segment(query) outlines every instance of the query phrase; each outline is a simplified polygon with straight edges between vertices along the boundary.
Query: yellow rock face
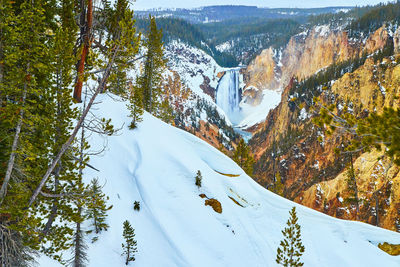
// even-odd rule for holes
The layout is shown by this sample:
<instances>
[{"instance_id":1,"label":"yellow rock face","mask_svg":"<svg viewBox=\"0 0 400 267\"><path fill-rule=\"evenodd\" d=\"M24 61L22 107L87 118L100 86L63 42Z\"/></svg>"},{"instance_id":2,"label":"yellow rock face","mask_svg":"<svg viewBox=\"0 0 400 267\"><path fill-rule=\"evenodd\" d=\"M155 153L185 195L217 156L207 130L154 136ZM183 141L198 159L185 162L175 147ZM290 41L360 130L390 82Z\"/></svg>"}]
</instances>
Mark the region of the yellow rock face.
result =
<instances>
[{"instance_id":1,"label":"yellow rock face","mask_svg":"<svg viewBox=\"0 0 400 267\"><path fill-rule=\"evenodd\" d=\"M248 78L246 83L246 87L253 86L260 89L274 89L285 88L293 76L299 79L307 78L319 70L324 68L335 62L343 61L361 54L365 52L371 53L379 49L384 47L389 36L387 31L383 26L371 34L364 44L360 43L350 43L346 32L336 31L331 31L319 26L305 34L300 34L292 37L283 52L280 66L277 65L277 60L274 56L274 52L272 48L264 49L249 65L246 71ZM394 41L398 45L398 39Z\"/></svg>"},{"instance_id":2,"label":"yellow rock face","mask_svg":"<svg viewBox=\"0 0 400 267\"><path fill-rule=\"evenodd\" d=\"M389 254L389 255L396 256L400 255L400 244L398 245L396 245L390 244L386 242L382 244L379 244L378 246L379 248Z\"/></svg>"},{"instance_id":3,"label":"yellow rock face","mask_svg":"<svg viewBox=\"0 0 400 267\"><path fill-rule=\"evenodd\" d=\"M400 28L397 28L397 29L393 36L394 46L394 53L399 54L400 52Z\"/></svg>"},{"instance_id":4,"label":"yellow rock face","mask_svg":"<svg viewBox=\"0 0 400 267\"><path fill-rule=\"evenodd\" d=\"M279 87L279 83L276 76L275 72L276 66L275 60L273 58L273 51L271 47L267 49L263 50L261 54L257 56L251 64L247 67L247 72L250 78L247 83L247 87L249 86L253 86L259 89L274 89Z\"/></svg>"}]
</instances>

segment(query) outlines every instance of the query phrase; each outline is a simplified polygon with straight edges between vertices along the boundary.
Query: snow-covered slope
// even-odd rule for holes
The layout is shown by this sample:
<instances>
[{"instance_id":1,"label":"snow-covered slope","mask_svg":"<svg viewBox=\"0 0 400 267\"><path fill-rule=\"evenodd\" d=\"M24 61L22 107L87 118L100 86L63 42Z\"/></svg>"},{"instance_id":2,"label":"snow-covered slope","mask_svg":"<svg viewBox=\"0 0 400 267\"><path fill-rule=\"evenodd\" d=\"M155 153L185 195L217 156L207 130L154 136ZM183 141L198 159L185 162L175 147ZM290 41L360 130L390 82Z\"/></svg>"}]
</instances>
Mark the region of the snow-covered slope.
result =
<instances>
[{"instance_id":1,"label":"snow-covered slope","mask_svg":"<svg viewBox=\"0 0 400 267\"><path fill-rule=\"evenodd\" d=\"M191 90L200 96L208 100L213 101L211 97L204 92L201 88L202 84L206 83L207 78L209 79L208 84L211 87L215 89L218 84L218 80L217 73L226 69L219 66L213 58L201 49L189 45L178 40L174 40L166 45L165 50L165 55L168 60L168 64L171 69L178 72L182 79Z\"/></svg>"},{"instance_id":2,"label":"snow-covered slope","mask_svg":"<svg viewBox=\"0 0 400 267\"><path fill-rule=\"evenodd\" d=\"M106 117L111 117L115 126L124 126L119 136L108 137L108 147L102 156L92 157L90 163L101 171L86 169L85 178L99 177L105 184L104 190L114 208L109 213L108 220L110 227L108 231L101 234L98 241L89 245L88 255L90 262L89 266L125 266L121 248L122 238L122 224L124 220L129 220L135 229L138 248L136 260L131 266L275 266L275 253L282 236L280 231L285 225L291 207L296 205L302 230L302 238L306 249L303 259L306 266L357 266L368 267L383 266L387 267L400 265L400 257L390 256L376 247L377 243L385 241L400 244L400 235L389 231L361 223L339 220L298 205L274 194L261 187L248 176L229 158L205 142L184 131L175 128L164 123L148 114L144 114L144 120L136 130L129 130L128 112L123 102L116 102L106 96L100 96L103 103L98 106L97 114ZM222 214L217 213L209 206L204 206L204 200L198 196L203 192L209 198L215 198L222 203ZM195 177L197 170L201 171L203 178L202 188L198 189L195 185ZM93 136L90 142L93 147L104 144L104 138ZM140 201L142 209L138 212L133 210L133 201ZM41 266L56 266L47 259L41 258ZM229 177L218 173L240 175L237 177ZM234 203L230 197L236 200L241 206Z\"/></svg>"}]
</instances>

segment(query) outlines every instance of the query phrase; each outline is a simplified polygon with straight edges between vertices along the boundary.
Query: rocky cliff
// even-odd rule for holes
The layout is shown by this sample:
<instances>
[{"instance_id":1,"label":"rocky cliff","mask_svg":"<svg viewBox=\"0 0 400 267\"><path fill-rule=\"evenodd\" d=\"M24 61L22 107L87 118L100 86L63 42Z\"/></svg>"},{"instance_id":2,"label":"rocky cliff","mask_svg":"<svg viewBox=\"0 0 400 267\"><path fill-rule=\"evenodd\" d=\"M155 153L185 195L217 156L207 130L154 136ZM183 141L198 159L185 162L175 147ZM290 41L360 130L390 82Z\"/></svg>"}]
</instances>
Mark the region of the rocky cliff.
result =
<instances>
[{"instance_id":1,"label":"rocky cliff","mask_svg":"<svg viewBox=\"0 0 400 267\"><path fill-rule=\"evenodd\" d=\"M266 49L251 62L248 67L246 73L247 73L246 86L253 86L260 89L281 90L287 86L291 78L294 77L300 80L304 79L335 62L339 62L347 60L356 56L361 56L362 53L370 53L383 48L389 38L389 34L385 27L380 28L372 34L365 40L349 40L348 33L337 29L330 29L329 26L324 25L315 27L310 30L305 31L292 37L282 52L276 51L271 48Z\"/></svg>"},{"instance_id":2,"label":"rocky cliff","mask_svg":"<svg viewBox=\"0 0 400 267\"><path fill-rule=\"evenodd\" d=\"M284 87L281 103L269 113L264 123L252 128L255 133L249 143L257 159L255 167L257 182L269 187L277 176L281 176L285 189L283 193L287 198L337 217L347 219L356 219L394 230L400 205L399 168L393 164L379 152L358 154L353 157L361 199L360 213L355 215L355 207L347 202L347 167L351 158L336 151L349 139L344 135L335 134L327 136L312 123L313 112L310 108L314 95L320 95L323 102L327 104L334 104L339 111L345 104L349 105L357 116L364 116L372 111L380 112L384 106L399 107L400 81L400 55L377 59L375 51L381 51L392 44L394 52L398 52L398 29L392 39L386 28L382 27L363 40L350 42L346 33L334 32L324 33L319 29L314 29L306 35L292 38L282 56L281 84L288 84ZM309 88L301 88L299 80L308 77L322 68L331 64L338 65L332 70L347 73L323 86L312 80ZM359 61L359 57L366 53L371 54L358 68L349 72L348 67L341 69L341 62L349 62L350 69ZM292 56L287 54L290 49ZM297 60L297 64L290 64Z\"/></svg>"}]
</instances>

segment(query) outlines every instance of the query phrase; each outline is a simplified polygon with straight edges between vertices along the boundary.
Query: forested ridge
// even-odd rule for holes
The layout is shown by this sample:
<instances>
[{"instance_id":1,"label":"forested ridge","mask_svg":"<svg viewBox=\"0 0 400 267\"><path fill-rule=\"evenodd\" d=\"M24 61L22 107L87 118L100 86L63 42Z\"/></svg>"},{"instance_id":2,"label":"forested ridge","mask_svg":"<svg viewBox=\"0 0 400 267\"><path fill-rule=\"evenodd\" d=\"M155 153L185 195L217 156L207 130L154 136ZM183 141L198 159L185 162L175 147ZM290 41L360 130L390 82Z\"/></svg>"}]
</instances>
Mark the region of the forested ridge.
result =
<instances>
[{"instance_id":1,"label":"forested ridge","mask_svg":"<svg viewBox=\"0 0 400 267\"><path fill-rule=\"evenodd\" d=\"M86 250L88 236L94 243L101 237L101 233L108 230L107 213L113 207L107 204L108 198L102 191L102 186L96 177L88 181L83 179L83 168L98 169L88 163L89 157L100 153L105 149L93 150L87 140L92 134L108 136L116 133L111 120L96 116L91 110L97 103L96 96L110 91L120 96L131 100L131 116L138 122L144 109L153 114L166 120L165 113L168 103L160 102L160 77L165 64L161 39L162 33L156 26L154 18L150 18L151 26L148 31L142 34L136 31L134 17L127 0L119 0L112 4L106 1L98 5L91 0L77 2L66 0L60 1L46 0L1 2L0 7L0 212L0 266L7 267L30 266L40 252L66 265L85 266L88 261ZM139 58L139 50L148 51L143 57L145 73L140 73L137 82L127 75ZM134 93L127 89L135 87Z\"/></svg>"}]
</instances>

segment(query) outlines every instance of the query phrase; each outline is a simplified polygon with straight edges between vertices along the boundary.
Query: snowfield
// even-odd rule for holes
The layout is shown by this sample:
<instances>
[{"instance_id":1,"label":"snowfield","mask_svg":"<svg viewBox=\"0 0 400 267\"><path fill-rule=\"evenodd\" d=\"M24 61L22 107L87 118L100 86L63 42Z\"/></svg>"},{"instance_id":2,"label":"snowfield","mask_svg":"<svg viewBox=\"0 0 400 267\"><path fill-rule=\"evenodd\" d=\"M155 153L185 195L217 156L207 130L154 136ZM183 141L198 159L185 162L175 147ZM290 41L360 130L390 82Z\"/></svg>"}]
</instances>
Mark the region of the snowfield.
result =
<instances>
[{"instance_id":1,"label":"snowfield","mask_svg":"<svg viewBox=\"0 0 400 267\"><path fill-rule=\"evenodd\" d=\"M101 171L86 169L85 178L88 182L92 177L99 177L101 182L105 184L104 191L110 198L109 202L113 207L108 216L109 230L101 234L98 241L91 245L88 237L90 266L125 266L121 247L122 239L122 222L128 219L135 229L138 248L136 259L130 266L202 266L277 266L275 262L276 250L282 237L281 231L285 226L291 208L296 205L306 253L303 256L304 266L332 267L343 266L357 267L400 266L400 257L392 257L376 247L379 242L400 243L400 234L361 223L339 220L301 206L267 191L246 175L240 167L225 155L203 141L188 133L166 124L146 113L143 121L137 130L128 130L129 118L125 103L116 101L102 94L99 98L102 102L95 112L101 116L112 119L114 126L123 128L118 136L108 137L108 147L102 156L93 156L89 163ZM217 199L222 204L222 214L217 213L209 206L204 205L205 200L198 196L203 193L208 197ZM90 143L94 148L104 143L104 137L92 136ZM199 190L195 185L195 177L197 170L201 171L203 177L202 186ZM56 263L43 256L39 261L40 266L54 267ZM133 210L133 201L140 201L141 208L139 212ZM219 173L239 175L238 177L229 177ZM235 199L241 206L233 202L229 197Z\"/></svg>"}]
</instances>

